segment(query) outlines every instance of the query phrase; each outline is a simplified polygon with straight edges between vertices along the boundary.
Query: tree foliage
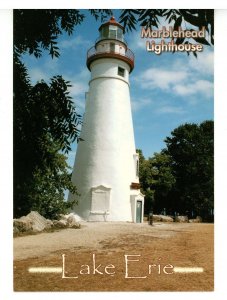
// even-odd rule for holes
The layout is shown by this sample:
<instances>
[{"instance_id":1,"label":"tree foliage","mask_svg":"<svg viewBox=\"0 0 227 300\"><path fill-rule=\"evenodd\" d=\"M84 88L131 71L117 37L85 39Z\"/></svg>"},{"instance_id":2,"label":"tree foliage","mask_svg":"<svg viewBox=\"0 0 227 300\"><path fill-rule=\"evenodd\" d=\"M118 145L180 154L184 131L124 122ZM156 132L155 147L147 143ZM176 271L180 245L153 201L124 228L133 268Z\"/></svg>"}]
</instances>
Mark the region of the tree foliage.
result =
<instances>
[{"instance_id":1,"label":"tree foliage","mask_svg":"<svg viewBox=\"0 0 227 300\"><path fill-rule=\"evenodd\" d=\"M171 133L171 137L167 137L165 141L167 146L166 153L172 157L171 167L176 181L174 188L174 195L178 203L178 209L182 211L191 211L191 212L204 215L213 209L214 187L214 128L213 121L205 121L199 125L195 124L187 124L180 126Z\"/></svg>"},{"instance_id":2,"label":"tree foliage","mask_svg":"<svg viewBox=\"0 0 227 300\"><path fill-rule=\"evenodd\" d=\"M149 213L149 211L153 210L157 212L161 212L166 206L166 198L172 188L174 183L175 183L175 179L172 173L170 162L170 158L166 153L160 152L162 153L154 153L154 156L147 159L140 160L140 171L139 175L142 191L145 195L145 213Z\"/></svg>"},{"instance_id":3,"label":"tree foliage","mask_svg":"<svg viewBox=\"0 0 227 300\"><path fill-rule=\"evenodd\" d=\"M59 49L57 46L56 38L64 32L67 32L70 36L73 32L74 27L82 22L85 16L78 10L68 10L56 9L46 10L28 9L26 10L20 9L14 11L14 51L19 54L23 54L27 52L36 56L34 57L40 57L42 54L42 50L48 50L52 57L56 56L57 58L59 55Z\"/></svg>"},{"instance_id":4,"label":"tree foliage","mask_svg":"<svg viewBox=\"0 0 227 300\"><path fill-rule=\"evenodd\" d=\"M46 164L45 169L41 170L37 168L33 173L34 179L29 188L28 200L31 205L31 209L37 211L42 215L47 218L52 219L57 219L60 214L64 214L77 203L76 198L77 193L76 188L72 183L71 178L71 173L68 164L67 164L65 155L59 153L58 149L52 149L53 160L54 164L54 168L52 168L47 165ZM70 190L70 192L75 194L75 198L70 201L64 201L64 194L66 189Z\"/></svg>"},{"instance_id":5,"label":"tree foliage","mask_svg":"<svg viewBox=\"0 0 227 300\"><path fill-rule=\"evenodd\" d=\"M71 181L71 174L64 154L71 150L71 143L79 139L79 132L78 127L81 122L81 116L76 113L74 104L68 90L70 82L64 80L62 76L56 75L47 83L43 80L32 86L26 67L22 62L22 55L27 54L33 55L37 58L41 57L46 50L52 58L60 56L60 50L58 46L58 37L64 33L71 35L77 25L81 24L85 17L83 12L75 9L63 10L59 9L43 10L35 9L29 10L14 10L14 213L16 217L26 214L32 209L38 210L43 215L50 218L56 218L58 214L64 213L66 209L73 206L76 201L64 202L64 193L67 189L76 196L76 190ZM96 19L104 20L112 12L108 10L94 9L89 12Z\"/></svg>"},{"instance_id":6,"label":"tree foliage","mask_svg":"<svg viewBox=\"0 0 227 300\"><path fill-rule=\"evenodd\" d=\"M84 12L76 9L48 9L39 10L41 9L18 9L14 11L14 52L20 55L25 53L34 54L36 58L42 55L43 50L47 50L52 57L59 57L60 53L60 49L58 47L58 37L64 32L71 36L76 26L82 24L85 18ZM180 26L191 25L198 30L205 26L206 32L211 36L211 44L214 44L214 10L210 9L122 9L119 21L124 27L126 31L131 31L136 29L136 25L153 28L154 27L157 29L163 18L170 23L172 20L174 23L174 29L176 29ZM109 9L90 9L89 12L95 19L104 22L110 15L114 14L114 11ZM206 45L210 44L207 39L198 38L194 38L195 41ZM187 39L176 39L176 43L188 43Z\"/></svg>"},{"instance_id":7,"label":"tree foliage","mask_svg":"<svg viewBox=\"0 0 227 300\"><path fill-rule=\"evenodd\" d=\"M41 180L49 182L49 198L54 199L55 194L60 192L63 197L62 187L75 191L71 184L70 179L66 176L67 164L63 162L63 156L58 151L63 151L67 152L70 148L71 142L78 138L78 126L81 121L81 117L75 111L74 104L67 90L69 83L60 76L53 77L49 85L42 81L33 86L30 82L25 66L17 59L15 59L14 68L14 200L14 212L16 216L27 213L29 210L34 208L37 204L35 199L44 199L48 189L44 189L42 194L40 188ZM39 195L35 195L35 191L39 191ZM52 190L54 185L57 191ZM47 188L47 182L45 183Z\"/></svg>"},{"instance_id":8,"label":"tree foliage","mask_svg":"<svg viewBox=\"0 0 227 300\"><path fill-rule=\"evenodd\" d=\"M172 214L176 213L187 214L190 216L201 215L207 219L211 215L213 210L214 186L214 167L213 163L214 145L214 135L213 121L205 121L200 124L185 124L180 126L171 132L171 136L165 139L166 144L166 148L159 153L155 153L152 158L144 159L140 162L140 181L142 189L145 194L145 206L146 214L151 208L157 213L163 212L164 208L167 213Z\"/></svg>"},{"instance_id":9,"label":"tree foliage","mask_svg":"<svg viewBox=\"0 0 227 300\"><path fill-rule=\"evenodd\" d=\"M79 132L78 127L81 122L81 116L76 113L74 104L68 90L70 83L58 75L50 79L50 83L42 81L32 86L25 66L22 62L22 55L27 53L38 58L43 55L43 50L48 51L52 58L60 56L57 38L65 32L69 35L73 33L75 26L79 25L84 19L84 14L78 10L60 10L56 9L48 10L21 10L14 10L14 216L18 217L27 213L32 209L37 210L46 217L53 218L75 204L75 201L69 202L64 202L64 193L66 189L76 195L76 189L71 182L71 175L63 153L67 153L71 148L71 143L79 139ZM97 19L100 15L102 20L109 14L110 10L90 10L91 15Z\"/></svg>"},{"instance_id":10,"label":"tree foliage","mask_svg":"<svg viewBox=\"0 0 227 300\"><path fill-rule=\"evenodd\" d=\"M71 36L77 24L78 26L84 21L85 17L84 13L79 10L73 9L25 9L14 10L14 52L19 55L27 53L32 54L37 58L42 56L43 50L47 50L52 57L60 57L60 50L58 46L58 37L64 33L64 32ZM90 9L90 13L97 21L100 17L102 22L107 16L111 15L112 11L107 9Z\"/></svg>"},{"instance_id":11,"label":"tree foliage","mask_svg":"<svg viewBox=\"0 0 227 300\"><path fill-rule=\"evenodd\" d=\"M210 9L123 9L120 18L120 22L124 27L126 31L131 31L136 29L136 25L138 24L141 26L148 28L158 28L160 25L163 19L169 23L173 22L174 30L177 30L179 26L188 30L201 30L204 25L207 34L210 36L210 40L205 38L193 38L196 43L200 43L206 45L214 45L214 10ZM175 44L185 44L190 42L188 38L174 38ZM192 53L196 56L195 52Z\"/></svg>"}]
</instances>

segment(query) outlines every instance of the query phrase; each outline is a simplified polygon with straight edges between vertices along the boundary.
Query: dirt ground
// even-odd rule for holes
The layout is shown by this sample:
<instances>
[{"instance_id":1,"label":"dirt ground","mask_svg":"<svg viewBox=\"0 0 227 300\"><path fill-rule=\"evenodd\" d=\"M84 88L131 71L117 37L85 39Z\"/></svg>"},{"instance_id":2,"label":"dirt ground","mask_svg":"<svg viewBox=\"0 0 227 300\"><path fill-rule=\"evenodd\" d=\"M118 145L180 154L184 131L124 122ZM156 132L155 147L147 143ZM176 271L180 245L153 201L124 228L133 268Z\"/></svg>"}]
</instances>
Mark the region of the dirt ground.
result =
<instances>
[{"instance_id":1,"label":"dirt ground","mask_svg":"<svg viewBox=\"0 0 227 300\"><path fill-rule=\"evenodd\" d=\"M81 229L67 229L49 233L14 238L14 291L21 291L213 291L214 285L213 228L213 224L169 223L155 223L154 225L113 222L102 223L84 222ZM60 273L30 273L28 269L32 267L60 267ZM196 267L205 268L203 273L173 273L173 267Z\"/></svg>"}]
</instances>

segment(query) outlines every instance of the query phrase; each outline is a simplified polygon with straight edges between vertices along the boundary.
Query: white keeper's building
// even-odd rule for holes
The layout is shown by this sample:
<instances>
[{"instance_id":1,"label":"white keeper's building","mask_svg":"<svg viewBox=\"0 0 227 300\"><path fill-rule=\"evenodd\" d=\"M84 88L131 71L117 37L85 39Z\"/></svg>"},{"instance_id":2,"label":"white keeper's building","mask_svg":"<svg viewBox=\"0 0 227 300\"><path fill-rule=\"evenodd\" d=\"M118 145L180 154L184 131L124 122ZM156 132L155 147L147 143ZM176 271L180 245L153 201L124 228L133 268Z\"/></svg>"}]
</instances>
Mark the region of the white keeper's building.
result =
<instances>
[{"instance_id":1,"label":"white keeper's building","mask_svg":"<svg viewBox=\"0 0 227 300\"><path fill-rule=\"evenodd\" d=\"M88 50L87 57L87 66L91 73L91 77L89 83L89 89L86 95L86 101L84 118L80 136L82 140L78 144L72 179L78 190L80 197L69 193L69 199L75 197L78 201L78 205L75 205L74 210L76 214L89 221L118 221L143 222L144 200L144 196L140 191L138 172L139 164L139 158L136 152L135 145L131 110L129 76L134 67L134 55L127 45L124 39L124 29L112 16L109 21L101 25L99 29L100 35L93 47Z\"/></svg>"}]
</instances>

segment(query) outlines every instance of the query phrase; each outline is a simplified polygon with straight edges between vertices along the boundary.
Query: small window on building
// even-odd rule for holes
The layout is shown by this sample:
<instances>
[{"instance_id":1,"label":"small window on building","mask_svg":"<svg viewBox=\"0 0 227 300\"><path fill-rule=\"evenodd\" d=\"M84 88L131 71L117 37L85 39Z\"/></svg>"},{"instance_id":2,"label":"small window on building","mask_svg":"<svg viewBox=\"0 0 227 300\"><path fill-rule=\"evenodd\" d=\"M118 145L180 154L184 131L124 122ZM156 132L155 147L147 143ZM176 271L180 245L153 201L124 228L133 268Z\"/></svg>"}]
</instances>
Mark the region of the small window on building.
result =
<instances>
[{"instance_id":1,"label":"small window on building","mask_svg":"<svg viewBox=\"0 0 227 300\"><path fill-rule=\"evenodd\" d=\"M109 32L108 27L103 27L101 31L101 38L108 38Z\"/></svg>"},{"instance_id":2,"label":"small window on building","mask_svg":"<svg viewBox=\"0 0 227 300\"><path fill-rule=\"evenodd\" d=\"M110 52L115 52L115 44L114 43L110 43Z\"/></svg>"},{"instance_id":3,"label":"small window on building","mask_svg":"<svg viewBox=\"0 0 227 300\"><path fill-rule=\"evenodd\" d=\"M115 26L110 25L109 28L109 38L111 38L116 39L117 37L117 27Z\"/></svg>"},{"instance_id":4,"label":"small window on building","mask_svg":"<svg viewBox=\"0 0 227 300\"><path fill-rule=\"evenodd\" d=\"M118 75L124 77L125 73L125 69L124 69L120 67L118 67Z\"/></svg>"},{"instance_id":5,"label":"small window on building","mask_svg":"<svg viewBox=\"0 0 227 300\"><path fill-rule=\"evenodd\" d=\"M137 153L133 155L134 159L135 169L136 178L139 178L139 157L138 153Z\"/></svg>"},{"instance_id":6,"label":"small window on building","mask_svg":"<svg viewBox=\"0 0 227 300\"><path fill-rule=\"evenodd\" d=\"M118 28L117 31L117 39L123 41L123 30L120 28Z\"/></svg>"},{"instance_id":7,"label":"small window on building","mask_svg":"<svg viewBox=\"0 0 227 300\"><path fill-rule=\"evenodd\" d=\"M136 163L136 176L139 177L139 160L137 160Z\"/></svg>"}]
</instances>

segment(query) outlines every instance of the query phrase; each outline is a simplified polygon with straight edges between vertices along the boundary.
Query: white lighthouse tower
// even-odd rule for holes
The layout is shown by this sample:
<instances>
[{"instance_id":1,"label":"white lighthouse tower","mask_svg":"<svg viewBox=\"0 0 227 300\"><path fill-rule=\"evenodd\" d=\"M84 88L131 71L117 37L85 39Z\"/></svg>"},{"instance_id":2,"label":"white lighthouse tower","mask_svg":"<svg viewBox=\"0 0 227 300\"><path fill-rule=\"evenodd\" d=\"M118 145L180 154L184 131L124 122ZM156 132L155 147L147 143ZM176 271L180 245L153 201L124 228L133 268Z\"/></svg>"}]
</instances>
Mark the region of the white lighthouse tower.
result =
<instances>
[{"instance_id":1,"label":"white lighthouse tower","mask_svg":"<svg viewBox=\"0 0 227 300\"><path fill-rule=\"evenodd\" d=\"M79 141L73 171L72 180L78 189L79 197L69 193L69 199L75 197L78 201L78 205L75 205L74 211L84 219L90 221L120 221L143 222L144 197L141 193L139 184L138 171L139 162L135 147L131 110L129 76L134 67L134 56L132 52L128 47L124 39L124 28L113 17L106 23L101 25L99 29L100 35L95 44L87 53L87 66L91 73L91 77L89 83L89 90L86 94L86 101L84 118L81 133L81 141Z\"/></svg>"}]
</instances>

